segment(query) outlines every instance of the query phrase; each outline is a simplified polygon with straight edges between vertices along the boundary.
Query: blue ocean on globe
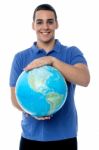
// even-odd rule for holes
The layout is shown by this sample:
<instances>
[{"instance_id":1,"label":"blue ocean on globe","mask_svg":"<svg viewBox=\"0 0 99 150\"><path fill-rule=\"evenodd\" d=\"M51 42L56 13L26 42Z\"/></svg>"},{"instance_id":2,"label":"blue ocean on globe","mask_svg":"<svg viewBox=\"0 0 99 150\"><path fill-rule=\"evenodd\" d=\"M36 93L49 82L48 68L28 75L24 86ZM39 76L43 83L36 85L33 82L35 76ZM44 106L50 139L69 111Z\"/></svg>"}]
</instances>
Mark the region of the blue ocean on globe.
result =
<instances>
[{"instance_id":1,"label":"blue ocean on globe","mask_svg":"<svg viewBox=\"0 0 99 150\"><path fill-rule=\"evenodd\" d=\"M17 101L23 110L33 116L39 116L37 117L47 116L51 115L55 113L61 109L66 100L68 92L68 89L67 84L62 74L55 68L51 66L48 65L37 68L35 68L29 71L23 71L19 77L16 83L16 87L15 89Z\"/></svg>"}]
</instances>

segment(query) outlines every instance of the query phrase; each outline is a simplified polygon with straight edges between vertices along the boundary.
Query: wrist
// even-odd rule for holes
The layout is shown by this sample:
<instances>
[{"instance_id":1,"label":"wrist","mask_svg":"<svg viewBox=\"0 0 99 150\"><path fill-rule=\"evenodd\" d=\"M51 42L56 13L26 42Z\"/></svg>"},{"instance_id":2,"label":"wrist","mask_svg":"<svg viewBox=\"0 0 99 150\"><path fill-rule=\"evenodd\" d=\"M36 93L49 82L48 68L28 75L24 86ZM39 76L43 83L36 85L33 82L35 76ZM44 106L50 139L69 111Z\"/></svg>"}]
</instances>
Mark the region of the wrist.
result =
<instances>
[{"instance_id":1,"label":"wrist","mask_svg":"<svg viewBox=\"0 0 99 150\"><path fill-rule=\"evenodd\" d=\"M55 67L56 58L54 57L52 57L52 66Z\"/></svg>"}]
</instances>

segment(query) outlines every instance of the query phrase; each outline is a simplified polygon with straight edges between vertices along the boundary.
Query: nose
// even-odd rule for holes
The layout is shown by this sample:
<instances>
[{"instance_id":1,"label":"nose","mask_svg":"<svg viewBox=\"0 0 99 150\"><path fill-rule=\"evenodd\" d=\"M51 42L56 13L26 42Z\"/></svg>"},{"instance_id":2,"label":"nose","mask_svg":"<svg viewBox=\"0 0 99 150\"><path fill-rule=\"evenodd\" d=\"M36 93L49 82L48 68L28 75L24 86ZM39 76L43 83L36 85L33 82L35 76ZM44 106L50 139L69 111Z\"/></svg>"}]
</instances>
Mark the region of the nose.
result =
<instances>
[{"instance_id":1,"label":"nose","mask_svg":"<svg viewBox=\"0 0 99 150\"><path fill-rule=\"evenodd\" d=\"M48 29L49 28L48 23L45 22L43 25L44 30L45 29Z\"/></svg>"}]
</instances>

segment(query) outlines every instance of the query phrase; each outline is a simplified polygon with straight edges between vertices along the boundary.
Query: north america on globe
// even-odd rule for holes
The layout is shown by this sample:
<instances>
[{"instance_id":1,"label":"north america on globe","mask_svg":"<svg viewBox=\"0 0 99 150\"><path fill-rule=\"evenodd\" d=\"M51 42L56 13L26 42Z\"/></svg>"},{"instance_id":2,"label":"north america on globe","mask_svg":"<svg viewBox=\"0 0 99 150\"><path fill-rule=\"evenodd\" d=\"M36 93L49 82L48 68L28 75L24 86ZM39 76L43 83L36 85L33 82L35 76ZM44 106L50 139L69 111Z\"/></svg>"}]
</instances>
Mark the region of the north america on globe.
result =
<instances>
[{"instance_id":1,"label":"north america on globe","mask_svg":"<svg viewBox=\"0 0 99 150\"><path fill-rule=\"evenodd\" d=\"M32 69L33 70L27 72L25 71L20 75L17 81L16 88L16 94L17 100L20 105L25 111L34 116L48 116L53 114L60 110L66 100L68 92L67 84L64 78L60 72L55 68L51 66L43 66L38 68Z\"/></svg>"}]
</instances>

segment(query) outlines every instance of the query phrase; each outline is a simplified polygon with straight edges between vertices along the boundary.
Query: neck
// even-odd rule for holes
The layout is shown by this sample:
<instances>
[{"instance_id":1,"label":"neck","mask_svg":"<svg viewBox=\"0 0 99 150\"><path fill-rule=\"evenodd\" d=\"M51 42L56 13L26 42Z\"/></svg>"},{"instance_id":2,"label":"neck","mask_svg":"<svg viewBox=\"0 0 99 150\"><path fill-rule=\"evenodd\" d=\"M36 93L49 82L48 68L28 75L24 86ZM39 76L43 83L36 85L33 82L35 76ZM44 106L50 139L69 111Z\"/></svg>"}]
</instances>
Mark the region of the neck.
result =
<instances>
[{"instance_id":1,"label":"neck","mask_svg":"<svg viewBox=\"0 0 99 150\"><path fill-rule=\"evenodd\" d=\"M43 42L37 41L37 46L38 48L43 49L47 52L52 50L54 46L55 42L55 40L48 42Z\"/></svg>"}]
</instances>

